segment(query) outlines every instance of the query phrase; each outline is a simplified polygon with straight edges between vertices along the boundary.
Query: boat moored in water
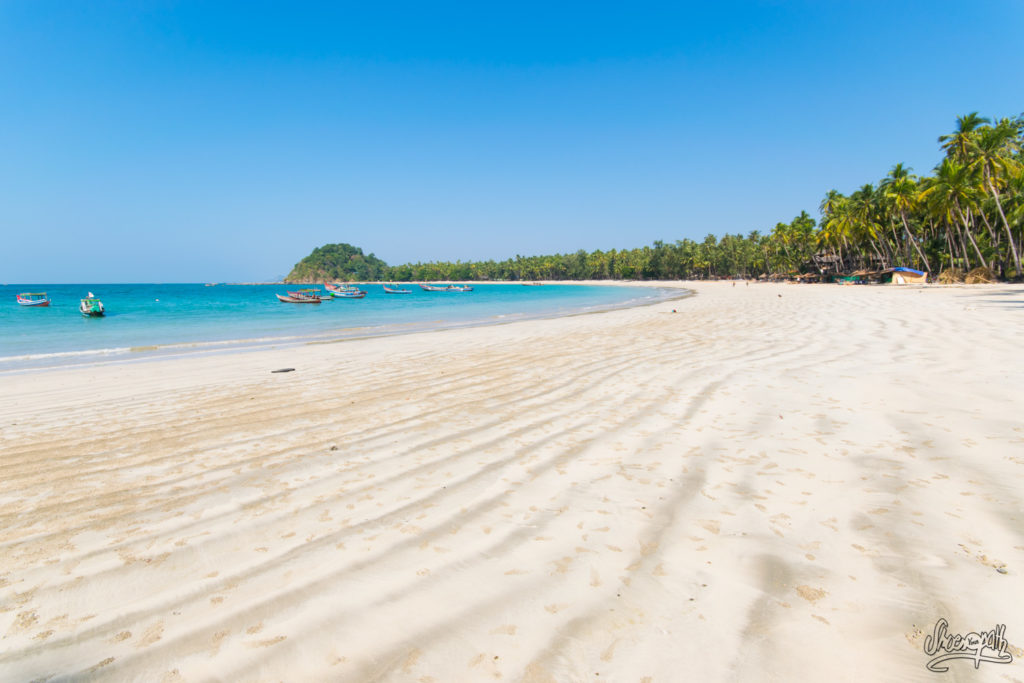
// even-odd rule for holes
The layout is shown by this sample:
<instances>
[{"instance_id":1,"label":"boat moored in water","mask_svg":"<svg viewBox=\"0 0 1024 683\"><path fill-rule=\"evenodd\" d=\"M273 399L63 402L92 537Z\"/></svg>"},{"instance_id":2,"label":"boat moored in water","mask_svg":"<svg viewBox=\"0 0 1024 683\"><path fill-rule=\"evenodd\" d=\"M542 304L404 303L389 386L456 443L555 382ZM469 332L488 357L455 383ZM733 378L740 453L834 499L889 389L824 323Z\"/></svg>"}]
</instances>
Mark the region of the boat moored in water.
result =
<instances>
[{"instance_id":1,"label":"boat moored in water","mask_svg":"<svg viewBox=\"0 0 1024 683\"><path fill-rule=\"evenodd\" d=\"M340 291L332 291L331 294L332 298L360 299L366 297L367 291L355 289L354 290Z\"/></svg>"},{"instance_id":2,"label":"boat moored in water","mask_svg":"<svg viewBox=\"0 0 1024 683\"><path fill-rule=\"evenodd\" d=\"M446 292L464 292L473 291L473 287L469 285L461 285L448 284L443 286L431 285L420 283L419 286L423 291Z\"/></svg>"},{"instance_id":3,"label":"boat moored in water","mask_svg":"<svg viewBox=\"0 0 1024 683\"><path fill-rule=\"evenodd\" d=\"M404 288L399 287L398 285L390 284L383 284L383 288L386 293L401 294L412 293L412 290Z\"/></svg>"},{"instance_id":4,"label":"boat moored in water","mask_svg":"<svg viewBox=\"0 0 1024 683\"><path fill-rule=\"evenodd\" d=\"M79 309L81 314L86 317L101 317L105 315L105 309L103 303L90 291L86 298L81 299Z\"/></svg>"},{"instance_id":5,"label":"boat moored in water","mask_svg":"<svg viewBox=\"0 0 1024 683\"><path fill-rule=\"evenodd\" d=\"M31 293L33 292L17 293L17 301L21 306L42 307L47 307L50 305L51 301L45 292Z\"/></svg>"},{"instance_id":6,"label":"boat moored in water","mask_svg":"<svg viewBox=\"0 0 1024 683\"><path fill-rule=\"evenodd\" d=\"M327 291L331 293L335 293L356 292L361 291L357 287L348 284L338 283L331 284L325 282L324 286Z\"/></svg>"},{"instance_id":7,"label":"boat moored in water","mask_svg":"<svg viewBox=\"0 0 1024 683\"><path fill-rule=\"evenodd\" d=\"M296 291L289 291L288 296L298 299L316 299L320 301L328 301L332 299L332 294L322 295L320 294L320 290L315 288L306 288Z\"/></svg>"},{"instance_id":8,"label":"boat moored in water","mask_svg":"<svg viewBox=\"0 0 1024 683\"><path fill-rule=\"evenodd\" d=\"M297 303L318 304L322 303L320 297L297 296L291 296L290 292L288 297L274 293L280 301L286 303Z\"/></svg>"}]
</instances>

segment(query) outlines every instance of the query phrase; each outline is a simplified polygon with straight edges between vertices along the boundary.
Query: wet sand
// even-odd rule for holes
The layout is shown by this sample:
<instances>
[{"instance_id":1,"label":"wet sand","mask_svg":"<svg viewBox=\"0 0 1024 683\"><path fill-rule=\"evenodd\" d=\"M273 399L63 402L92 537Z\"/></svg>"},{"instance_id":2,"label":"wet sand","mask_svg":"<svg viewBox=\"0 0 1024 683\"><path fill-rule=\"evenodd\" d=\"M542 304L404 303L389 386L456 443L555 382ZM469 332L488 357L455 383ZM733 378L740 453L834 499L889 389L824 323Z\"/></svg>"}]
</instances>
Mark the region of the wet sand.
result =
<instances>
[{"instance_id":1,"label":"wet sand","mask_svg":"<svg viewBox=\"0 0 1024 683\"><path fill-rule=\"evenodd\" d=\"M987 630L1003 622L1014 658L1024 658L1024 392L1024 287L921 288L692 283L694 298L630 310L269 351L0 375L0 680L363 680L420 681L922 680L928 677L923 639L942 616L954 632ZM1020 676L1020 666L958 660L947 674L976 680Z\"/></svg>"}]
</instances>

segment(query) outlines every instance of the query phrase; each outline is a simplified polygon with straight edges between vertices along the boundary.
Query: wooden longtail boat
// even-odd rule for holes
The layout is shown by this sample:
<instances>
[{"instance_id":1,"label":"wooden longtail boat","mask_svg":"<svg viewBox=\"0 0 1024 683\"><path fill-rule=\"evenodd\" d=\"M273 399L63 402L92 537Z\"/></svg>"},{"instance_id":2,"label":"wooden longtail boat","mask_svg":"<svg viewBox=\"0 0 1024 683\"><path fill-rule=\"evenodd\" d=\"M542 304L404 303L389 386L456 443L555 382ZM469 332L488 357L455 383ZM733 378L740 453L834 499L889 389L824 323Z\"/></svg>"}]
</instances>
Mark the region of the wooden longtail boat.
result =
<instances>
[{"instance_id":1,"label":"wooden longtail boat","mask_svg":"<svg viewBox=\"0 0 1024 683\"><path fill-rule=\"evenodd\" d=\"M335 293L355 292L360 291L357 287L350 285L337 283L333 284L325 283L324 287L328 292Z\"/></svg>"},{"instance_id":2,"label":"wooden longtail boat","mask_svg":"<svg viewBox=\"0 0 1024 683\"><path fill-rule=\"evenodd\" d=\"M332 294L324 295L320 295L319 289L311 288L305 288L297 291L289 291L288 296L295 298L310 298L317 299L321 301L327 301L332 299Z\"/></svg>"},{"instance_id":3,"label":"wooden longtail boat","mask_svg":"<svg viewBox=\"0 0 1024 683\"><path fill-rule=\"evenodd\" d=\"M472 291L474 287L467 285L461 286L450 284L443 286L427 285L422 283L418 285L425 291L446 292L465 292Z\"/></svg>"},{"instance_id":4,"label":"wooden longtail boat","mask_svg":"<svg viewBox=\"0 0 1024 683\"><path fill-rule=\"evenodd\" d=\"M352 291L331 291L332 298L337 298L360 299L366 296L367 292L362 290L356 290Z\"/></svg>"},{"instance_id":5,"label":"wooden longtail boat","mask_svg":"<svg viewBox=\"0 0 1024 683\"><path fill-rule=\"evenodd\" d=\"M322 302L318 296L317 298L302 296L298 297L292 296L285 296L275 293L279 301L287 303L298 303L319 304Z\"/></svg>"},{"instance_id":6,"label":"wooden longtail boat","mask_svg":"<svg viewBox=\"0 0 1024 683\"><path fill-rule=\"evenodd\" d=\"M397 285L392 285L384 284L383 288L386 293L401 294L412 293L412 290L398 287Z\"/></svg>"},{"instance_id":7,"label":"wooden longtail boat","mask_svg":"<svg viewBox=\"0 0 1024 683\"><path fill-rule=\"evenodd\" d=\"M51 301L45 292L35 293L28 292L17 294L17 301L21 306L47 307L50 305Z\"/></svg>"}]
</instances>

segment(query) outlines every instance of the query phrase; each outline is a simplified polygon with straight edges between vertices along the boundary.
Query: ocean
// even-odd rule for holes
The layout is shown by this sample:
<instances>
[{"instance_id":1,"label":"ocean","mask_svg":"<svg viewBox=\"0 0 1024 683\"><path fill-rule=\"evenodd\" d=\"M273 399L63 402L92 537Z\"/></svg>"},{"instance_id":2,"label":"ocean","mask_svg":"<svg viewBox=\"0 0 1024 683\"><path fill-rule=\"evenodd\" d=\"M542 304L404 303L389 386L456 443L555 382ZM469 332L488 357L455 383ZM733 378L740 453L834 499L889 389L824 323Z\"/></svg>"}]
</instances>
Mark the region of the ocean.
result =
<instances>
[{"instance_id":1,"label":"ocean","mask_svg":"<svg viewBox=\"0 0 1024 683\"><path fill-rule=\"evenodd\" d=\"M472 292L425 292L413 283L403 285L411 294L387 294L379 284L359 285L368 293L364 299L327 301L319 305L280 303L275 296L303 285L106 284L0 285L0 371L50 366L143 359L161 356L279 346L317 340L375 336L575 314L657 302L680 296L679 289L565 285L524 286L519 283L477 284ZM78 311L79 301L90 291L103 301L107 314L101 318L84 318ZM20 306L16 301L17 292L47 292L53 303L46 308Z\"/></svg>"}]
</instances>

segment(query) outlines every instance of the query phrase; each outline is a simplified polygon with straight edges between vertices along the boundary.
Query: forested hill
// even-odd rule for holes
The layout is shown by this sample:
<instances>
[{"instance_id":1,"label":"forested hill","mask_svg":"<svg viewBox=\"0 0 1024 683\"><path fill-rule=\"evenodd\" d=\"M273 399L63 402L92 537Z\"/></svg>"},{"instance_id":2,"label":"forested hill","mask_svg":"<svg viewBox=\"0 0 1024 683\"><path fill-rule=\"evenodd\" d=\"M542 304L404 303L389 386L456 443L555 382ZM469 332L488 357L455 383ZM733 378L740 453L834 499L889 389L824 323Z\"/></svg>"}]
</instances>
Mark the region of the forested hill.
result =
<instances>
[{"instance_id":1,"label":"forested hill","mask_svg":"<svg viewBox=\"0 0 1024 683\"><path fill-rule=\"evenodd\" d=\"M388 269L387 264L372 254L364 255L362 249L345 243L323 245L314 249L311 254L297 263L284 281L291 283L306 283L332 281L371 281L384 279Z\"/></svg>"}]
</instances>

